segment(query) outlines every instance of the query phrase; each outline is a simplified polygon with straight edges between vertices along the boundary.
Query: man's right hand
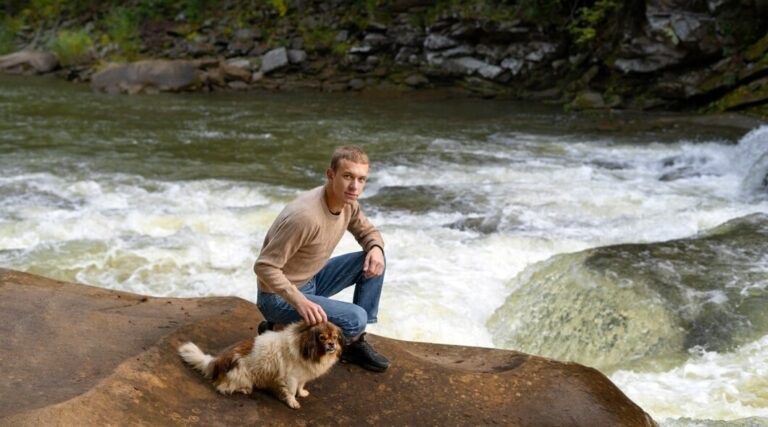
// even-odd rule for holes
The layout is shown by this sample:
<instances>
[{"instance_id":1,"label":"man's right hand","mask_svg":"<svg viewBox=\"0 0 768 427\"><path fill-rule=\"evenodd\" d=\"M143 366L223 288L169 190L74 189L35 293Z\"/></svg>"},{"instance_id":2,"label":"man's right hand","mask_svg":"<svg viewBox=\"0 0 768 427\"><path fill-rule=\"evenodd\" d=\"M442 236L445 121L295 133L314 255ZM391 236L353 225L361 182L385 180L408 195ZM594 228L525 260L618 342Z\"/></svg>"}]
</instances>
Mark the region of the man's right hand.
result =
<instances>
[{"instance_id":1,"label":"man's right hand","mask_svg":"<svg viewBox=\"0 0 768 427\"><path fill-rule=\"evenodd\" d=\"M301 316L308 325L315 325L319 323L327 321L327 316L325 312L321 306L313 302L308 299L304 298L304 300L297 304L296 309Z\"/></svg>"}]
</instances>

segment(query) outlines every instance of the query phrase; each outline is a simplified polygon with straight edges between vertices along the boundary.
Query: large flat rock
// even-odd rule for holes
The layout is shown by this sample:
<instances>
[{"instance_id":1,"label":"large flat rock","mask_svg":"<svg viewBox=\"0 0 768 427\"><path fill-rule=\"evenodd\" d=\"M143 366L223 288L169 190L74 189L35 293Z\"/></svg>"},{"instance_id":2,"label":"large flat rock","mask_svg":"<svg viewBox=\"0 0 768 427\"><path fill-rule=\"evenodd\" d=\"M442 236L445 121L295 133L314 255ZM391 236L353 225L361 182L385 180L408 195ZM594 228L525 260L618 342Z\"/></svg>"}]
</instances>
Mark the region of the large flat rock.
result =
<instances>
[{"instance_id":1,"label":"large flat rock","mask_svg":"<svg viewBox=\"0 0 768 427\"><path fill-rule=\"evenodd\" d=\"M653 426L652 419L597 370L573 363L567 363L511 351L406 342L371 335L369 341L392 360L391 369L378 375L351 365L337 365L325 376L307 385L311 396L301 399L302 408L294 411L263 391L247 395L223 396L216 393L210 383L180 360L175 349L181 343L191 339L208 352L217 351L234 342L253 336L262 316L253 304L238 298L155 298L53 280L0 268L0 362L5 378L0 383L0 425L423 425L594 426Z\"/></svg>"}]
</instances>

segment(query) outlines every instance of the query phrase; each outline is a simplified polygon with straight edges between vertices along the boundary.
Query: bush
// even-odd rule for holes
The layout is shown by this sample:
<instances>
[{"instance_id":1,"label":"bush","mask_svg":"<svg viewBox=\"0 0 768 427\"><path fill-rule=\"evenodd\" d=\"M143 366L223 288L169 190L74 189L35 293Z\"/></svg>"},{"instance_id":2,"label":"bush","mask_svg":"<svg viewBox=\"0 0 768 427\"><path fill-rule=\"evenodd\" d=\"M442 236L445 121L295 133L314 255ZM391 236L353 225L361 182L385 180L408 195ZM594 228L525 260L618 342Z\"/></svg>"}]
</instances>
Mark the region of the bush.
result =
<instances>
[{"instance_id":1,"label":"bush","mask_svg":"<svg viewBox=\"0 0 768 427\"><path fill-rule=\"evenodd\" d=\"M63 30L58 32L57 36L48 43L48 47L57 57L62 66L70 66L87 60L88 50L94 45L93 41L85 28L78 31Z\"/></svg>"},{"instance_id":2,"label":"bush","mask_svg":"<svg viewBox=\"0 0 768 427\"><path fill-rule=\"evenodd\" d=\"M22 25L22 21L17 18L6 17L0 21L0 54L6 54L17 50L16 41L16 36Z\"/></svg>"},{"instance_id":3,"label":"bush","mask_svg":"<svg viewBox=\"0 0 768 427\"><path fill-rule=\"evenodd\" d=\"M122 7L115 9L103 19L107 37L106 42L116 43L122 53L123 59L129 60L133 59L138 55L140 48L140 38L138 30L138 20L135 14Z\"/></svg>"},{"instance_id":4,"label":"bush","mask_svg":"<svg viewBox=\"0 0 768 427\"><path fill-rule=\"evenodd\" d=\"M622 9L623 5L621 1L617 0L599 0L591 7L583 7L579 9L575 18L568 26L568 30L577 45L582 46L588 46L596 37L598 33L598 27L612 14Z\"/></svg>"}]
</instances>

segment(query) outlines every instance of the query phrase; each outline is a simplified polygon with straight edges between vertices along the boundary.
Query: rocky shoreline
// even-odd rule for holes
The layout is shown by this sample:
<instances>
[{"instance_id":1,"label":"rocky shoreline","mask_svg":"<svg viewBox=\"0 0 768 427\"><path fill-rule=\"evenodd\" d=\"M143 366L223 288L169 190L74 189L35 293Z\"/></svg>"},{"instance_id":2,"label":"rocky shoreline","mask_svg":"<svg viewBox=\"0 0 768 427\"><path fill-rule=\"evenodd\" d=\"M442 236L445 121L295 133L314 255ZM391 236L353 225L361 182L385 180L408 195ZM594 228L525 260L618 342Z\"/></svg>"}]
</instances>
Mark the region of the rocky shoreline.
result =
<instances>
[{"instance_id":1,"label":"rocky shoreline","mask_svg":"<svg viewBox=\"0 0 768 427\"><path fill-rule=\"evenodd\" d=\"M302 408L296 412L261 390L249 395L224 396L217 393L210 383L180 360L175 349L189 339L208 351L217 351L252 336L262 317L255 305L238 298L156 298L57 281L22 272L0 269L0 355L6 380L0 383L0 426L57 425L391 425L436 425L585 426L656 426L655 422L599 371L574 363L562 362L512 351L406 342L373 336L369 339L394 362L387 371L378 375L350 365L336 365L327 375L307 385L311 396L302 399Z\"/></svg>"},{"instance_id":2,"label":"rocky shoreline","mask_svg":"<svg viewBox=\"0 0 768 427\"><path fill-rule=\"evenodd\" d=\"M405 0L390 2L372 2L368 9L351 11L346 2L286 1L284 11L265 4L243 14L236 2L226 2L216 17L194 24L182 14L146 23L141 27L141 48L135 60L115 63L112 59L121 48L115 43L93 43L85 56L65 63L50 52L40 51L39 31L21 29L16 39L23 51L0 58L0 70L16 73L55 74L70 80L89 82L95 90L111 93L140 93L164 91L228 91L313 89L329 92L374 90L400 92L447 88L470 96L499 97L559 103L573 109L683 110L704 112L745 111L765 116L768 109L768 2L671 2L655 0L624 2L603 2L576 10L568 20L526 14L505 4L469 7L433 0ZM81 25L97 38L99 28L86 18L68 21L71 26ZM588 13L604 15L584 21Z\"/></svg>"}]
</instances>

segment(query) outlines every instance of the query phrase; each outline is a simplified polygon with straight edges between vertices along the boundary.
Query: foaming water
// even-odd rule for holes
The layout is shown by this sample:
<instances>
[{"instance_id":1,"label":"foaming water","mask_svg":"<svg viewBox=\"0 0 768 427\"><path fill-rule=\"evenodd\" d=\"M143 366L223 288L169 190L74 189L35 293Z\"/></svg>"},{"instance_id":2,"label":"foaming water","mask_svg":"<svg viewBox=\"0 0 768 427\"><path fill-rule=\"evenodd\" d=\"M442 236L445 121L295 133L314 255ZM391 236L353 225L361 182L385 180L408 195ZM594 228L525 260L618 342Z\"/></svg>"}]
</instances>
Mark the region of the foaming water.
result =
<instances>
[{"instance_id":1,"label":"foaming water","mask_svg":"<svg viewBox=\"0 0 768 427\"><path fill-rule=\"evenodd\" d=\"M105 97L66 87L22 84L4 85L0 113L0 265L56 278L156 296L235 295L255 302L256 286L252 266L268 227L286 203L302 191L323 183L328 153L338 144L362 144L372 157L371 180L362 200L364 210L385 236L388 270L378 323L370 331L401 339L493 347L487 321L510 293L514 277L533 264L563 254L611 244L653 242L688 237L732 219L768 210L761 174L768 145L766 126L742 138L743 132L709 126L677 124L677 117L592 117L569 114L547 107L474 100L444 102L385 99L372 102L354 97L294 94L248 97L221 94L142 97ZM653 403L655 387L666 387L662 374L626 370L640 379L631 396L655 417L725 420L761 415L766 403L749 398L747 389L763 372L743 366L744 379L733 383L735 397L711 401L718 409L673 409L712 383L692 378L666 408ZM727 368L749 361L714 352L710 363ZM346 236L335 253L359 249L353 238ZM706 356L695 353L687 363L700 363ZM632 380L615 379L626 391ZM765 286L759 275L752 286ZM649 131L644 122L659 123ZM351 291L340 296L351 301ZM749 404L758 410L742 411Z\"/></svg>"},{"instance_id":2,"label":"foaming water","mask_svg":"<svg viewBox=\"0 0 768 427\"><path fill-rule=\"evenodd\" d=\"M684 417L692 420L737 420L742 418L759 417L764 420L755 419L751 425L768 425L768 335L741 347L735 351L723 354L698 350L692 351L691 357L682 366L663 372L648 372L618 371L610 377L629 397L659 420L669 419L668 422Z\"/></svg>"}]
</instances>

